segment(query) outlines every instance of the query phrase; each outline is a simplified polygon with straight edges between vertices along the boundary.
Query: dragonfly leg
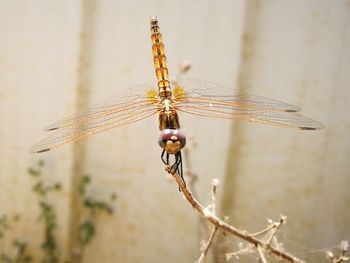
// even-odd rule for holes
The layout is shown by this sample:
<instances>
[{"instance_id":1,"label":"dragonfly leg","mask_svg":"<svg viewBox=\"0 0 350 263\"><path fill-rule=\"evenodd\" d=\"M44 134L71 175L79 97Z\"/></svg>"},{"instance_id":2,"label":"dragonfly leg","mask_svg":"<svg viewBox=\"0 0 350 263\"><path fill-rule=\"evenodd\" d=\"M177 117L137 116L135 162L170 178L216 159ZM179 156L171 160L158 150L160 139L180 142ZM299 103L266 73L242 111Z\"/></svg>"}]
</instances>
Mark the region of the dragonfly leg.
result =
<instances>
[{"instance_id":1,"label":"dragonfly leg","mask_svg":"<svg viewBox=\"0 0 350 263\"><path fill-rule=\"evenodd\" d=\"M178 172L185 186L186 186L186 183L184 179L183 168L182 159L182 155L180 150L178 154L179 155L179 159Z\"/></svg>"},{"instance_id":2,"label":"dragonfly leg","mask_svg":"<svg viewBox=\"0 0 350 263\"><path fill-rule=\"evenodd\" d=\"M186 187L186 183L184 179L183 172L183 168L181 151L180 151L175 154L174 153L175 158L175 162L171 165L171 171L173 172L177 172ZM162 161L165 165L169 165L169 160L170 154L164 150L163 150L161 155L161 159ZM180 187L179 190L180 191L181 191Z\"/></svg>"},{"instance_id":3,"label":"dragonfly leg","mask_svg":"<svg viewBox=\"0 0 350 263\"><path fill-rule=\"evenodd\" d=\"M171 169L173 172L177 172L178 171L179 163L179 159L178 154L173 155L175 156L175 162L172 164Z\"/></svg>"},{"instance_id":4,"label":"dragonfly leg","mask_svg":"<svg viewBox=\"0 0 350 263\"><path fill-rule=\"evenodd\" d=\"M165 165L169 165L169 154L165 152L167 151L163 150L161 155L161 159L162 161ZM164 154L166 153L166 158L164 158Z\"/></svg>"},{"instance_id":5,"label":"dragonfly leg","mask_svg":"<svg viewBox=\"0 0 350 263\"><path fill-rule=\"evenodd\" d=\"M185 186L186 186L186 183L183 176L183 171L182 158L181 151L179 151L179 152L175 154L175 161L173 165L171 166L171 170L174 171L178 172L179 175ZM180 191L181 191L180 187L179 190Z\"/></svg>"}]
</instances>

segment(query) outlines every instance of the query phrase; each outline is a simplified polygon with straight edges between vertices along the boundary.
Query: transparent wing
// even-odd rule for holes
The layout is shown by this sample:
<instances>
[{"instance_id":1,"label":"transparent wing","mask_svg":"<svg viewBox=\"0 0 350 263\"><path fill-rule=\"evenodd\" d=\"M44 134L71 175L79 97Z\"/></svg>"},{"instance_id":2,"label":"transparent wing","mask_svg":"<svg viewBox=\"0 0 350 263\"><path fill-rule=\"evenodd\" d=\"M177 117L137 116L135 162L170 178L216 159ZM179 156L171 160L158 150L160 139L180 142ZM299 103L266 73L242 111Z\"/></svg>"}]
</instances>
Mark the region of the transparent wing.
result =
<instances>
[{"instance_id":1,"label":"transparent wing","mask_svg":"<svg viewBox=\"0 0 350 263\"><path fill-rule=\"evenodd\" d=\"M96 119L113 114L123 113L123 112L127 113L131 109L138 105L139 107L157 103L157 97L155 96L151 97L151 94L157 94L156 90L150 88L150 86L146 84L137 86L131 89L125 90L120 91L109 98L98 103L94 105L89 109L85 111L71 115L45 128L45 130L50 131L58 129L63 127L67 127L73 125L82 124L90 121Z\"/></svg>"},{"instance_id":2,"label":"transparent wing","mask_svg":"<svg viewBox=\"0 0 350 263\"><path fill-rule=\"evenodd\" d=\"M323 124L296 113L300 108L278 101L263 97L251 95L242 95L231 90L216 84L199 80L184 80L178 84L184 88L184 93L174 94L177 110L200 116L204 116L218 118L226 118L250 121L292 128L311 130L323 128Z\"/></svg>"},{"instance_id":3,"label":"transparent wing","mask_svg":"<svg viewBox=\"0 0 350 263\"><path fill-rule=\"evenodd\" d=\"M300 111L300 108L292 105L268 98L254 95L240 94L234 90L214 83L201 80L187 79L180 82L179 85L185 88L185 100L182 102L188 105L192 104L207 104L211 103L217 105L229 106L233 109L260 110L263 111L284 111L293 112Z\"/></svg>"},{"instance_id":4,"label":"transparent wing","mask_svg":"<svg viewBox=\"0 0 350 263\"><path fill-rule=\"evenodd\" d=\"M155 114L158 111L157 106L158 101L156 96L151 97L149 94L156 94L155 90L146 91L148 86L140 86L140 87L124 92L119 93L108 99L102 102L97 104L90 109L82 113L75 114L64 119L46 128L46 130L52 131L55 130L55 132L31 148L29 152L38 153L48 151L61 145L81 139L90 135L116 127L128 124Z\"/></svg>"}]
</instances>

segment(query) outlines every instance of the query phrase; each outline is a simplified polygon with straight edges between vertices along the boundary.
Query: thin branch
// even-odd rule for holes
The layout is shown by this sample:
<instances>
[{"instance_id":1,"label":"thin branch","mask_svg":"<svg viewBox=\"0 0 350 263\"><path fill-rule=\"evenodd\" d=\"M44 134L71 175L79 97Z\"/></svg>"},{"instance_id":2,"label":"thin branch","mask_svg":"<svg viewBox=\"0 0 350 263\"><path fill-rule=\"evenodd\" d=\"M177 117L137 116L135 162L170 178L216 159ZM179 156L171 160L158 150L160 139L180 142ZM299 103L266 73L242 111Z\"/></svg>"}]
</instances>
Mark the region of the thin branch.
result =
<instances>
[{"instance_id":1,"label":"thin branch","mask_svg":"<svg viewBox=\"0 0 350 263\"><path fill-rule=\"evenodd\" d=\"M271 241L276 234L280 227L280 226L286 222L287 217L281 214L280 219L278 222L271 221L273 220L268 220L268 221L270 224L264 229L255 233L249 235L253 237L260 236L269 232L272 230L274 230L269 238L267 243L271 243Z\"/></svg>"},{"instance_id":2,"label":"thin branch","mask_svg":"<svg viewBox=\"0 0 350 263\"><path fill-rule=\"evenodd\" d=\"M271 230L271 233L269 237L266 241L268 244L271 244L272 239L276 236L277 233L280 228L286 221L286 216L282 215L280 217L280 221L278 222L272 222L271 225L273 226Z\"/></svg>"},{"instance_id":3,"label":"thin branch","mask_svg":"<svg viewBox=\"0 0 350 263\"><path fill-rule=\"evenodd\" d=\"M349 245L347 241L341 241L339 246L340 252L340 254L338 258L335 258L333 252L329 251L328 250L327 255L332 261L332 263L339 263L347 261L350 259L346 254L348 250L348 247Z\"/></svg>"},{"instance_id":4,"label":"thin branch","mask_svg":"<svg viewBox=\"0 0 350 263\"><path fill-rule=\"evenodd\" d=\"M214 227L207 242L204 245L204 249L203 247L202 252L199 259L198 259L197 263L202 263L208 252L213 240L218 228L216 227L218 226L214 226Z\"/></svg>"},{"instance_id":5,"label":"thin branch","mask_svg":"<svg viewBox=\"0 0 350 263\"><path fill-rule=\"evenodd\" d=\"M204 243L202 248L201 250L202 252L199 259L198 259L197 263L202 263L208 252L213 240L218 228L214 224L214 228L213 228L209 237L208 241ZM219 180L215 178L216 179L213 179L211 184L212 186L212 188L210 200L210 204L209 204L207 209L210 209L213 214L215 215L216 211L216 193L217 187L219 183Z\"/></svg>"},{"instance_id":6,"label":"thin branch","mask_svg":"<svg viewBox=\"0 0 350 263\"><path fill-rule=\"evenodd\" d=\"M249 243L246 247L243 247L243 244L241 249L235 252L230 252L225 254L227 262L228 261L232 258L230 257L234 257L238 259L240 255L247 253L252 251L253 248L255 248L255 246Z\"/></svg>"},{"instance_id":7,"label":"thin branch","mask_svg":"<svg viewBox=\"0 0 350 263\"><path fill-rule=\"evenodd\" d=\"M303 263L306 262L286 252L280 250L271 246L271 245L264 242L254 237L249 235L246 231L243 231L232 226L228 224L219 218L215 215L208 209L204 208L195 198L192 194L187 188L184 184L180 177L176 172L172 171L170 167L166 166L166 171L173 176L185 197L195 210L196 210L216 227L221 229L228 233L229 233L243 239L252 244L256 247L260 246L265 248L269 253L273 254L278 257L282 258L290 262L296 263Z\"/></svg>"},{"instance_id":8,"label":"thin branch","mask_svg":"<svg viewBox=\"0 0 350 263\"><path fill-rule=\"evenodd\" d=\"M265 234L270 231L275 227L273 224L268 225L265 229L264 229L260 231L250 234L250 236L254 237L263 235L264 234Z\"/></svg>"},{"instance_id":9,"label":"thin branch","mask_svg":"<svg viewBox=\"0 0 350 263\"><path fill-rule=\"evenodd\" d=\"M259 245L258 244L257 249L258 253L261 261L261 263L268 263L266 258L264 254L263 248Z\"/></svg>"}]
</instances>

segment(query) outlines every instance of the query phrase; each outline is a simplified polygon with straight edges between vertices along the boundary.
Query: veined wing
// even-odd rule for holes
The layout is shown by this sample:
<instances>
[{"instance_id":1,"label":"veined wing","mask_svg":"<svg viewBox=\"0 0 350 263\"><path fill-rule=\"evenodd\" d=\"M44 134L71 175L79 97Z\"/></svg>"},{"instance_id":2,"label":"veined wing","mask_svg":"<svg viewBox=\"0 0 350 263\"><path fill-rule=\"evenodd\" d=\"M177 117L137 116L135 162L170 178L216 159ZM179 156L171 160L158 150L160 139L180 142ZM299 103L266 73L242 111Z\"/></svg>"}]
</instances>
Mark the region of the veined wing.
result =
<instances>
[{"instance_id":1,"label":"veined wing","mask_svg":"<svg viewBox=\"0 0 350 263\"><path fill-rule=\"evenodd\" d=\"M187 80L179 84L184 88L184 92L174 90L175 102L176 108L181 111L196 115L218 118L224 118L242 120L255 122L291 128L306 130L311 130L320 129L324 127L321 123L305 117L295 112L300 109L294 106L281 102L263 97L247 95L241 95L213 83L194 80Z\"/></svg>"},{"instance_id":2,"label":"veined wing","mask_svg":"<svg viewBox=\"0 0 350 263\"><path fill-rule=\"evenodd\" d=\"M234 90L214 83L201 80L187 79L180 82L179 85L184 88L184 100L181 100L181 94L177 95L175 91L175 96L184 106L187 105L203 104L227 107L230 107L234 110L247 110L270 111L277 111L296 112L301 110L300 108L292 105L268 98L254 95L240 94Z\"/></svg>"},{"instance_id":3,"label":"veined wing","mask_svg":"<svg viewBox=\"0 0 350 263\"><path fill-rule=\"evenodd\" d=\"M60 121L56 122L45 128L45 130L50 131L65 127L72 126L85 123L95 119L102 118L109 115L114 114L121 113L133 108L137 105L140 106L144 106L157 103L157 91L149 87L149 85L144 84L138 86L131 89L125 90L120 91L109 98L98 103L94 105L89 109L85 111L74 114L65 118Z\"/></svg>"},{"instance_id":4,"label":"veined wing","mask_svg":"<svg viewBox=\"0 0 350 263\"><path fill-rule=\"evenodd\" d=\"M142 88L134 89L123 94L120 93L114 96L109 99L95 105L89 110L82 113L75 114L60 121L48 127L48 130L56 130L55 132L31 148L29 152L36 153L45 152L57 147L109 129L128 124L155 114L158 110L157 105L158 101L156 96L157 92L154 90L147 91L147 85Z\"/></svg>"}]
</instances>

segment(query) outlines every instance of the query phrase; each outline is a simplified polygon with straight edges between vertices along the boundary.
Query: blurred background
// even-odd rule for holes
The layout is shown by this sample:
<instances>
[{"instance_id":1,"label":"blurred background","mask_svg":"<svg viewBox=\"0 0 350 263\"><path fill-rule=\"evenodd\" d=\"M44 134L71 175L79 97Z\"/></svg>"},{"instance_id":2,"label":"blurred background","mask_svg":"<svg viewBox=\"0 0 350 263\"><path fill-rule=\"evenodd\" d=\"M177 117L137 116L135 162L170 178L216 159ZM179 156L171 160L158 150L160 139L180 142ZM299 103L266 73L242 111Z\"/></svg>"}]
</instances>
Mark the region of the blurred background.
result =
<instances>
[{"instance_id":1,"label":"blurred background","mask_svg":"<svg viewBox=\"0 0 350 263\"><path fill-rule=\"evenodd\" d=\"M150 1L86 0L34 1L0 0L0 217L9 225L0 237L0 254L15 258L16 250L12 240L21 240L27 244L27 252L34 258L31 262L43 262L43 240L50 229L43 227L48 210L43 209L43 200L51 205L56 217L53 226L59 263L75 255L75 262L192 262L199 257L199 243L202 238L198 216L184 199L172 179L168 179L160 159L161 150L157 144L158 128L156 116L129 125L105 132L43 154L29 154L29 147L47 135L42 128L68 115L83 109L118 92L143 83L156 84L151 49L149 17L157 15L165 44L170 77L175 77L184 61L190 62L192 68L184 77L208 80L243 92L269 97L302 107L304 115L324 123L327 128L319 131L298 131L255 124L180 115L183 130L188 134L189 158L185 160L185 171L190 170L199 176L194 185L198 199L205 205L209 202L211 178L219 178L217 206L219 216L225 215L234 226L253 232L265 227L267 218L277 219L281 213L287 215L288 223L283 228L280 238L290 252L312 262L326 262L324 248L331 248L344 239L350 240L350 161L350 111L350 0L305 0L289 1L285 0L169 1L154 0ZM107 213L101 212L84 231L95 234L82 251L76 248L83 243L79 237L87 209L95 208L92 203L80 202L82 194L108 205ZM226 236L216 238L207 262L225 262L224 253L236 250L238 241ZM78 192L85 174L92 178L87 190ZM56 185L57 190L46 195L36 180L47 186ZM255 254L242 258L241 262L258 262ZM109 199L115 193L116 200ZM37 165L43 159L44 165Z\"/></svg>"}]
</instances>

